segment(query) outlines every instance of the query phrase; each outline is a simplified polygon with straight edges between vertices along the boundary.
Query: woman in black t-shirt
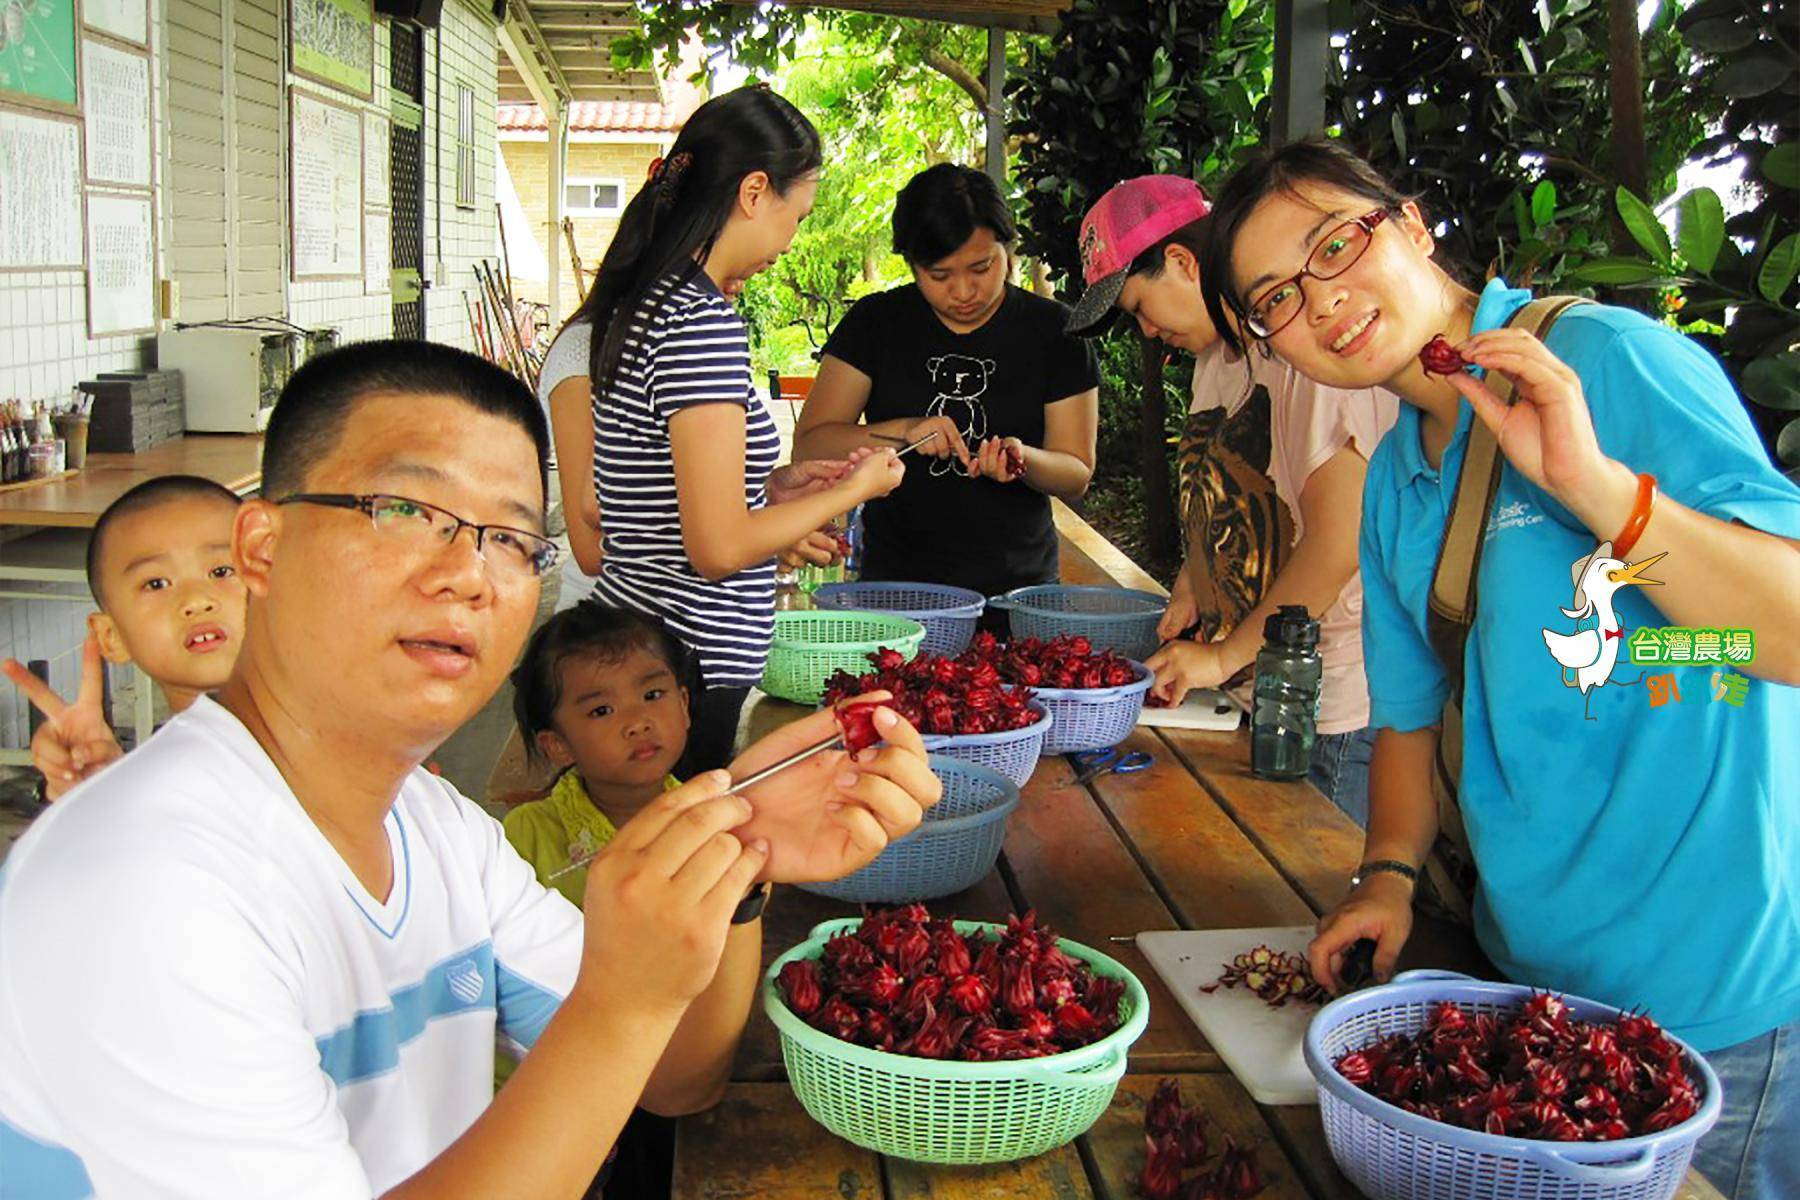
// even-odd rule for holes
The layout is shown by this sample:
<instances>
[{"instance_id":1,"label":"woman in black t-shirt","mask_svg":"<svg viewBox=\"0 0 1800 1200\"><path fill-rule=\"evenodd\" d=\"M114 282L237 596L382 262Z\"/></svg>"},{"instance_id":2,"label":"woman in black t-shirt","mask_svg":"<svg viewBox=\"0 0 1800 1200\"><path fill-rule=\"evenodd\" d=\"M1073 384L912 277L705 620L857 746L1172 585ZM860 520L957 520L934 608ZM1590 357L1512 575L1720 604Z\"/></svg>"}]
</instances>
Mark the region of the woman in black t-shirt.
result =
<instances>
[{"instance_id":1,"label":"woman in black t-shirt","mask_svg":"<svg viewBox=\"0 0 1800 1200\"><path fill-rule=\"evenodd\" d=\"M1094 468L1097 421L1097 371L1091 345L1064 332L1067 308L1009 284L1009 247L1016 233L1004 200L990 177L967 167L941 163L915 176L899 194L893 218L894 248L911 266L914 284L866 297L853 306L831 336L796 431L795 459L840 458L858 446L889 446L938 433L894 493L866 505L863 578L943 583L991 594L1058 579L1057 541L1048 497L1072 499L1085 493Z\"/></svg>"}]
</instances>

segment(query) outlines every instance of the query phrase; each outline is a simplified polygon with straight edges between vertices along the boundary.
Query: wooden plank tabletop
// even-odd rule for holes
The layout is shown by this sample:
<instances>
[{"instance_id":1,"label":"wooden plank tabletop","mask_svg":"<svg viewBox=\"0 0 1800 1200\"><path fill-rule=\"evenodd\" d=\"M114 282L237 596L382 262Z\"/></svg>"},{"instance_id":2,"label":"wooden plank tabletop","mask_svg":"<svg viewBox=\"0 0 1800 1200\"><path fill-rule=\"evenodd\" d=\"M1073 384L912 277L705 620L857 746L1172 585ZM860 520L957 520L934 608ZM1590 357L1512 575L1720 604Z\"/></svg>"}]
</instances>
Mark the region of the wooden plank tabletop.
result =
<instances>
[{"instance_id":1,"label":"wooden plank tabletop","mask_svg":"<svg viewBox=\"0 0 1800 1200\"><path fill-rule=\"evenodd\" d=\"M191 474L210 479L241 495L260 484L263 435L187 434L137 454L89 453L82 471L65 479L0 494L0 525L91 528L108 505L134 486L149 479L170 474Z\"/></svg>"},{"instance_id":2,"label":"wooden plank tabletop","mask_svg":"<svg viewBox=\"0 0 1800 1200\"><path fill-rule=\"evenodd\" d=\"M1316 1106L1259 1107L1229 1073L1128 939L1142 930L1235 928L1310 923L1339 900L1361 853L1362 832L1309 784L1258 780L1248 772L1247 734L1137 729L1123 745L1153 755L1153 768L1134 775L1102 775L1083 785L1063 757L1045 758L1024 790L996 869L974 889L930 904L933 914L991 921L1031 907L1058 932L1116 957L1136 973L1151 994L1151 1023L1131 1052L1128 1072L1101 1121L1075 1143L1029 1161L977 1168L934 1166L887 1159L840 1140L808 1118L784 1080L777 1034L759 1008L751 1019L725 1101L713 1110L680 1122L673 1200L736 1200L749 1197L887 1200L1042 1197L1058 1200L1128 1200L1143 1162L1143 1104L1160 1077L1171 1077L1239 1142L1255 1147L1270 1200L1344 1200L1359 1195L1331 1161ZM765 964L801 939L822 918L854 914L855 908L784 887L771 904L765 932ZM1492 974L1468 930L1421 921L1401 962ZM1058 513L1065 579L1104 583L1113 578L1092 543L1070 541L1072 514ZM765 699L750 713L751 737L802 713L804 709ZM1719 1200L1717 1191L1690 1172L1680 1200Z\"/></svg>"}]
</instances>

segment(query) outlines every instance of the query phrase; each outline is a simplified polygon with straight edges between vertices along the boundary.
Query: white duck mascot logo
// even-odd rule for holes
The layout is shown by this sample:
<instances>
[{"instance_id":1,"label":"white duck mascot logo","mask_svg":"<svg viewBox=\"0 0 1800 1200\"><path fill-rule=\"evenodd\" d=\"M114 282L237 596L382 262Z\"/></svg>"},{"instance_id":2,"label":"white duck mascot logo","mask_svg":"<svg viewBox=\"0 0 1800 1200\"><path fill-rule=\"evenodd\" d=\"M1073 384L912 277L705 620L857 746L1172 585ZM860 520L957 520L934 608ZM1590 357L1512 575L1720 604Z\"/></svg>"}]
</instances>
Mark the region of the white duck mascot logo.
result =
<instances>
[{"instance_id":1,"label":"white duck mascot logo","mask_svg":"<svg viewBox=\"0 0 1800 1200\"><path fill-rule=\"evenodd\" d=\"M1642 577L1642 572L1665 556L1661 553L1632 565L1612 556L1612 542L1604 542L1587 558L1573 563L1574 607L1560 610L1565 616L1579 622L1593 616L1597 627L1564 634L1545 627L1541 632L1551 655L1562 668L1564 686L1580 688L1584 698L1584 720L1595 720L1587 710L1592 690L1608 683L1620 650L1625 640L1613 606L1613 596L1622 587L1630 585L1661 585L1661 581Z\"/></svg>"}]
</instances>

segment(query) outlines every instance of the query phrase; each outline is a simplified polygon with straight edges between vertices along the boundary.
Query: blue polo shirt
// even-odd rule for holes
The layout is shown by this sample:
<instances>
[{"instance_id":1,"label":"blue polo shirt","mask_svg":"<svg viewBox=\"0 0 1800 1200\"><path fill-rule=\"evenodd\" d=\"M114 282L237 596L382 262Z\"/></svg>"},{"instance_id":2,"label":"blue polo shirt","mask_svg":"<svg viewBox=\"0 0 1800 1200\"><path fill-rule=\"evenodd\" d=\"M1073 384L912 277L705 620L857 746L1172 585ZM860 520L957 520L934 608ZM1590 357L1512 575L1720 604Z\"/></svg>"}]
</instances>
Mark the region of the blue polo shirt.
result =
<instances>
[{"instance_id":1,"label":"blue polo shirt","mask_svg":"<svg viewBox=\"0 0 1800 1200\"><path fill-rule=\"evenodd\" d=\"M1800 1016L1800 689L1751 678L1740 707L1715 698L1714 666L1636 668L1623 646L1609 682L1592 690L1584 722L1582 692L1565 684L1541 632L1575 633L1572 568L1595 551L1596 537L1562 506L1508 466L1503 475L1480 566L1478 616L1467 646L1461 802L1481 876L1475 909L1477 938L1509 979L1647 1011L1704 1051L1730 1046ZM1773 468L1719 363L1692 340L1631 310L1593 304L1564 313L1546 343L1580 377L1603 453L1658 478L1662 493L1701 513L1800 539L1800 491ZM1422 454L1420 410L1407 404L1368 466L1360 544L1365 654L1373 725L1409 732L1438 723L1449 683L1426 637L1426 598L1474 414L1466 402L1439 470ZM1531 297L1496 280L1481 295L1474 330L1498 327ZM1668 624L1642 587L1622 587L1614 598L1623 632ZM1654 707L1645 674L1672 674L1679 696ZM1647 572L1651 578L1674 579L1686 566L1671 554Z\"/></svg>"}]
</instances>

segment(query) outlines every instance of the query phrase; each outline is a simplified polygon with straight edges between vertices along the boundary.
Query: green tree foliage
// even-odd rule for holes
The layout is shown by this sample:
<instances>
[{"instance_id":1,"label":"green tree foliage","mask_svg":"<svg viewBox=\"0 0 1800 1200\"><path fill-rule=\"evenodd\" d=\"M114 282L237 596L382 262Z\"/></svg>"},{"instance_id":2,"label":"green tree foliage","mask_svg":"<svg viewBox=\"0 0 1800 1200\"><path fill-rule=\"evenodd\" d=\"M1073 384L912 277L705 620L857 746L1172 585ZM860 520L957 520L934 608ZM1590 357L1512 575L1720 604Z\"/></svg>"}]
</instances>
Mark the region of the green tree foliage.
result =
<instances>
[{"instance_id":1,"label":"green tree foliage","mask_svg":"<svg viewBox=\"0 0 1800 1200\"><path fill-rule=\"evenodd\" d=\"M1122 179L1148 173L1178 173L1209 180L1265 130L1273 50L1271 5L1259 0L1075 0L1051 44L1031 54L1009 84L1013 132L1019 140L1017 169L1024 251L1044 260L1068 290L1079 290L1077 238L1081 216L1102 193ZM1142 512L1147 532L1142 553L1152 564L1179 560L1167 431L1179 418L1183 391L1169 386L1162 347L1129 328L1113 333L1135 351L1123 354L1117 344L1102 347L1102 440L1098 489L1124 488L1123 507ZM1134 357L1137 370L1123 368Z\"/></svg>"},{"instance_id":2,"label":"green tree foliage","mask_svg":"<svg viewBox=\"0 0 1800 1200\"><path fill-rule=\"evenodd\" d=\"M1613 188L1606 0L1541 0L1513 3L1494 0L1351 0L1333 6L1343 60L1328 86L1328 117L1338 134L1409 191L1418 193L1433 223L1441 222L1440 244L1451 258L1478 272L1494 269L1524 283L1553 284L1563 270L1607 249ZM1665 2L1642 39L1649 188L1658 199L1671 193L1677 172L1722 106L1696 96L1695 66L1674 26L1679 6Z\"/></svg>"},{"instance_id":3,"label":"green tree foliage","mask_svg":"<svg viewBox=\"0 0 1800 1200\"><path fill-rule=\"evenodd\" d=\"M984 33L973 29L859 16L811 22L770 82L815 122L826 150L814 210L801 225L789 252L745 287L744 307L755 337L757 358L787 373L811 372L811 351L853 299L911 278L900 259L891 253L891 214L896 193L920 169L944 161L980 164L985 135L984 117L971 95L942 66L949 62L974 78L967 63L980 61L985 52Z\"/></svg>"}]
</instances>

